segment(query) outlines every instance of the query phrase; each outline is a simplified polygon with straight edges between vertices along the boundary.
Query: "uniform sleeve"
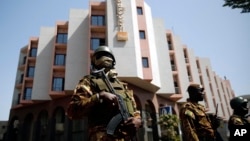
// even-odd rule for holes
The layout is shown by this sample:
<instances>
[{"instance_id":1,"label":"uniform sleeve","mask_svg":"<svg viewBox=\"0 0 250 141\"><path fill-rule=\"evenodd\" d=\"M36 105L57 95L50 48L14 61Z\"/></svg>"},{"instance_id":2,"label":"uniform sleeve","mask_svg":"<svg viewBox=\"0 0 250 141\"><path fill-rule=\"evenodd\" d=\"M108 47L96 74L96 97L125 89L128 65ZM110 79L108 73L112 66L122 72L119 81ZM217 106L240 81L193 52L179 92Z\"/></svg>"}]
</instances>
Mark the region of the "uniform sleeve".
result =
<instances>
[{"instance_id":1,"label":"uniform sleeve","mask_svg":"<svg viewBox=\"0 0 250 141\"><path fill-rule=\"evenodd\" d=\"M235 126L240 125L244 125L243 121L239 118L238 117L234 117L230 120L232 120L232 124Z\"/></svg>"},{"instance_id":2,"label":"uniform sleeve","mask_svg":"<svg viewBox=\"0 0 250 141\"><path fill-rule=\"evenodd\" d=\"M184 105L180 111L180 116L181 124L183 135L185 139L188 139L188 141L199 141L198 136L196 133L196 131L193 121L195 120L195 116L193 112L186 107Z\"/></svg>"},{"instance_id":3,"label":"uniform sleeve","mask_svg":"<svg viewBox=\"0 0 250 141\"><path fill-rule=\"evenodd\" d=\"M134 98L133 96L132 101L133 105L135 109L134 108L133 117L137 118L141 118L140 112L137 108L136 103Z\"/></svg>"},{"instance_id":4,"label":"uniform sleeve","mask_svg":"<svg viewBox=\"0 0 250 141\"><path fill-rule=\"evenodd\" d=\"M140 112L137 108L136 102L134 96L133 90L128 89L127 85L128 84L124 83L124 87L127 94L129 96L131 100L132 105L131 109L134 111L130 114L134 115L132 116L136 118L141 118Z\"/></svg>"},{"instance_id":5,"label":"uniform sleeve","mask_svg":"<svg viewBox=\"0 0 250 141\"><path fill-rule=\"evenodd\" d=\"M82 79L81 79L74 90L74 94L72 96L67 109L67 116L71 119L79 119L86 115L88 115L88 113L93 105L99 103L99 94L94 94L91 88L90 78L86 76Z\"/></svg>"}]
</instances>

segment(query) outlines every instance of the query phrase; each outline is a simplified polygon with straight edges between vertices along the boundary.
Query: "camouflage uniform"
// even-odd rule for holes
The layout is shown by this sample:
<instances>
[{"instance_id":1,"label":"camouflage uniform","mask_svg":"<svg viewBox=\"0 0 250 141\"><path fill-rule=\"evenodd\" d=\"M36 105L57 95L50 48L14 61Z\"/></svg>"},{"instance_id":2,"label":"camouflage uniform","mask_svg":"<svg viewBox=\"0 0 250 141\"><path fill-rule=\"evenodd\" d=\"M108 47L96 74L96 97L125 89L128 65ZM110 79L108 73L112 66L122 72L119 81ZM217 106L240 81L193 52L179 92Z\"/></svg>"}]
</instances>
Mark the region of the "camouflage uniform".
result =
<instances>
[{"instance_id":1,"label":"camouflage uniform","mask_svg":"<svg viewBox=\"0 0 250 141\"><path fill-rule=\"evenodd\" d=\"M228 123L228 128L230 132L230 134L229 141L234 141L239 139L241 138L234 137L234 135L235 129L236 129L241 127L247 129L248 133L250 130L250 123L245 117L245 116L248 112L247 101L248 103L247 99L246 99L242 97L236 97L230 100L230 105L231 107L234 111L233 115L230 116ZM249 136L249 133L248 134Z\"/></svg>"},{"instance_id":2,"label":"camouflage uniform","mask_svg":"<svg viewBox=\"0 0 250 141\"><path fill-rule=\"evenodd\" d=\"M112 117L119 113L118 106L115 106L99 98L98 92L105 91L109 92L108 88L104 82L100 77L93 75L87 75L80 80L74 91L74 93L71 99L67 113L68 117L72 119L78 119L84 116L88 116L89 132L89 141L118 141L129 140L130 133L126 130L122 129L122 126L119 126L115 133L115 135L111 137L106 134L106 127ZM136 104L133 95L133 91L127 88L127 84L122 82L115 78L114 81L110 81L117 94L121 95L123 98L130 115L136 117L140 118L140 113L136 109ZM130 131L135 135L136 131Z\"/></svg>"},{"instance_id":3,"label":"camouflage uniform","mask_svg":"<svg viewBox=\"0 0 250 141\"><path fill-rule=\"evenodd\" d=\"M250 123L243 117L236 115L232 115L229 120L229 130L232 126L239 125L245 125Z\"/></svg>"},{"instance_id":4,"label":"camouflage uniform","mask_svg":"<svg viewBox=\"0 0 250 141\"><path fill-rule=\"evenodd\" d=\"M249 129L246 131L250 131L250 124L248 120L241 116L237 115L233 114L235 115L230 116L230 118L228 124L228 128L230 131L230 135L229 140L230 141L234 141L232 140L234 139L230 138L231 137L233 136L234 132L235 129L239 128L239 125L241 125Z\"/></svg>"},{"instance_id":5,"label":"camouflage uniform","mask_svg":"<svg viewBox=\"0 0 250 141\"><path fill-rule=\"evenodd\" d=\"M181 124L183 135L183 139L186 141L214 141L214 132L212 127L211 122L207 115L206 115L204 106L197 103L187 102L185 103L184 103L180 111L180 116Z\"/></svg>"}]
</instances>

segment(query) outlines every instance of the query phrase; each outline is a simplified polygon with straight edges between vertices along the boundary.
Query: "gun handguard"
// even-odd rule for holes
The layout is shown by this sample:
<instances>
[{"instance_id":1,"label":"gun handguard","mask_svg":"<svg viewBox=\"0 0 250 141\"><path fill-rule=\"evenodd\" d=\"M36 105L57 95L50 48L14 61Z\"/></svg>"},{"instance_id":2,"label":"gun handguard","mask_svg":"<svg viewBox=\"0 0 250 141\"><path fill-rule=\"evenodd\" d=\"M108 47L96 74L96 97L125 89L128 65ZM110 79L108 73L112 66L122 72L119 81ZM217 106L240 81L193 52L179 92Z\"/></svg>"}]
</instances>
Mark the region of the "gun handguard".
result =
<instances>
[{"instance_id":1,"label":"gun handguard","mask_svg":"<svg viewBox=\"0 0 250 141\"><path fill-rule=\"evenodd\" d=\"M213 126L214 130L217 130L216 126L215 128L214 125L217 124L217 118L218 114L217 116L218 112L218 102L216 105L216 109L215 114L213 118L213 122L212 120L213 124Z\"/></svg>"},{"instance_id":2,"label":"gun handguard","mask_svg":"<svg viewBox=\"0 0 250 141\"><path fill-rule=\"evenodd\" d=\"M99 70L93 71L91 72L94 74L101 74L103 80L107 86L109 90L112 94L116 95L117 99L118 99L118 103L119 111L120 113L114 116L109 122L107 126L107 134L110 135L114 135L114 133L117 127L120 123L122 121L126 121L129 117L129 113L127 109L125 104L124 103L123 99L120 95L115 93L115 91L106 75L104 71L104 68Z\"/></svg>"},{"instance_id":3,"label":"gun handguard","mask_svg":"<svg viewBox=\"0 0 250 141\"><path fill-rule=\"evenodd\" d=\"M215 118L217 118L218 110L218 104L217 102L216 107Z\"/></svg>"}]
</instances>

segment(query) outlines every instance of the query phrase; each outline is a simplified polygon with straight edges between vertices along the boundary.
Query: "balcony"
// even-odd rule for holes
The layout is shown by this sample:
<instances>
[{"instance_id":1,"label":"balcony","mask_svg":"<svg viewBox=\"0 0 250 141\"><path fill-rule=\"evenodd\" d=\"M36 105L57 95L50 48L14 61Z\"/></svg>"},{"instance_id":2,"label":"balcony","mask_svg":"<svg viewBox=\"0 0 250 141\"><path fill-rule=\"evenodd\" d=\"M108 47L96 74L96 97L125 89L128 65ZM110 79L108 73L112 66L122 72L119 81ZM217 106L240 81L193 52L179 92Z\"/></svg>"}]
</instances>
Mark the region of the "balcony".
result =
<instances>
[{"instance_id":1,"label":"balcony","mask_svg":"<svg viewBox=\"0 0 250 141\"><path fill-rule=\"evenodd\" d=\"M173 45L172 44L168 44L169 51L172 51L173 49Z\"/></svg>"},{"instance_id":2,"label":"balcony","mask_svg":"<svg viewBox=\"0 0 250 141\"><path fill-rule=\"evenodd\" d=\"M53 67L53 71L56 72L60 72L64 73L65 71L65 66L63 65L54 65Z\"/></svg>"},{"instance_id":3,"label":"balcony","mask_svg":"<svg viewBox=\"0 0 250 141\"><path fill-rule=\"evenodd\" d=\"M101 26L91 25L91 33L106 33L106 26Z\"/></svg>"},{"instance_id":4,"label":"balcony","mask_svg":"<svg viewBox=\"0 0 250 141\"><path fill-rule=\"evenodd\" d=\"M55 49L58 50L66 50L67 46L67 43L55 43Z\"/></svg>"},{"instance_id":5,"label":"balcony","mask_svg":"<svg viewBox=\"0 0 250 141\"><path fill-rule=\"evenodd\" d=\"M22 89L22 83L17 83L15 87L17 89Z\"/></svg>"},{"instance_id":6,"label":"balcony","mask_svg":"<svg viewBox=\"0 0 250 141\"><path fill-rule=\"evenodd\" d=\"M176 65L171 65L172 72L173 71L177 71L177 69Z\"/></svg>"},{"instance_id":7,"label":"balcony","mask_svg":"<svg viewBox=\"0 0 250 141\"><path fill-rule=\"evenodd\" d=\"M51 90L49 93L50 97L53 99L61 98L66 96L66 93L63 91L55 91Z\"/></svg>"},{"instance_id":8,"label":"balcony","mask_svg":"<svg viewBox=\"0 0 250 141\"><path fill-rule=\"evenodd\" d=\"M18 70L23 71L24 71L25 67L25 64L22 64L18 66Z\"/></svg>"},{"instance_id":9,"label":"balcony","mask_svg":"<svg viewBox=\"0 0 250 141\"><path fill-rule=\"evenodd\" d=\"M179 87L175 87L175 94L180 94L180 90Z\"/></svg>"},{"instance_id":10,"label":"balcony","mask_svg":"<svg viewBox=\"0 0 250 141\"><path fill-rule=\"evenodd\" d=\"M188 76L189 83L190 82L192 82L193 81L192 76Z\"/></svg>"}]
</instances>

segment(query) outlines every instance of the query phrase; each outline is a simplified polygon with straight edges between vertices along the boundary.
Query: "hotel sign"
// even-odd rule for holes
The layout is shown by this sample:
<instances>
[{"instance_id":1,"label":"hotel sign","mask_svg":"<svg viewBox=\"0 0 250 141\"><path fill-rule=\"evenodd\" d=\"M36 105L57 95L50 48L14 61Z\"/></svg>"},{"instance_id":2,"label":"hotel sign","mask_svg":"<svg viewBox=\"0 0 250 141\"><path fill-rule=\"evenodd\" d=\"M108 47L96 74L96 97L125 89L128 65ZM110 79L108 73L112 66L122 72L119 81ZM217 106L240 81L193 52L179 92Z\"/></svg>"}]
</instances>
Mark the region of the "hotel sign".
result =
<instances>
[{"instance_id":1,"label":"hotel sign","mask_svg":"<svg viewBox=\"0 0 250 141\"><path fill-rule=\"evenodd\" d=\"M115 0L116 2L116 7L117 23L118 29L117 36L117 40L120 41L126 41L128 38L127 32L124 32L123 29L123 23L124 25L123 21L123 17L124 11L125 10L123 6L122 8L122 0Z\"/></svg>"}]
</instances>

